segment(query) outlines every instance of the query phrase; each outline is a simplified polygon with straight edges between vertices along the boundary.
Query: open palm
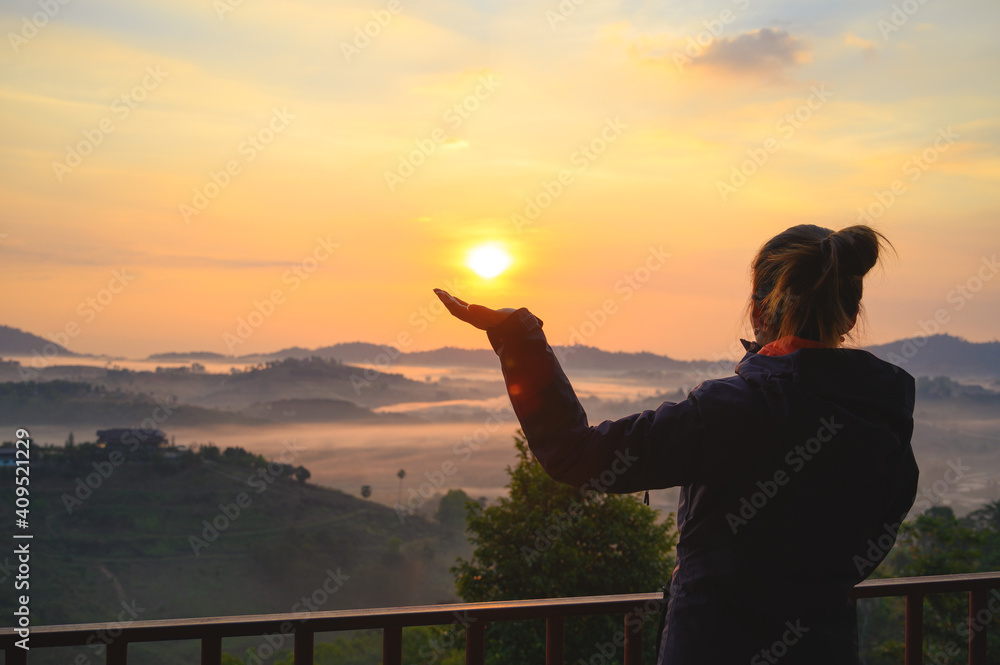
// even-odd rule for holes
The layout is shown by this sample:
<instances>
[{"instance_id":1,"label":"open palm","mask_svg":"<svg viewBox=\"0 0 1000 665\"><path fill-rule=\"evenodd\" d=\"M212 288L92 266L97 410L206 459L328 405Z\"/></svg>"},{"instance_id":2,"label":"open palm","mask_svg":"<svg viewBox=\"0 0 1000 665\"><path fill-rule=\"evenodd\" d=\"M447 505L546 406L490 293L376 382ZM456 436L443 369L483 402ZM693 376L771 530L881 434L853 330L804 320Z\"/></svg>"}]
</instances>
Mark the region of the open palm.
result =
<instances>
[{"instance_id":1,"label":"open palm","mask_svg":"<svg viewBox=\"0 0 1000 665\"><path fill-rule=\"evenodd\" d=\"M495 310L480 305L470 304L452 295L441 289L434 289L435 293L453 316L482 330L486 330L502 322L516 310L509 308Z\"/></svg>"}]
</instances>

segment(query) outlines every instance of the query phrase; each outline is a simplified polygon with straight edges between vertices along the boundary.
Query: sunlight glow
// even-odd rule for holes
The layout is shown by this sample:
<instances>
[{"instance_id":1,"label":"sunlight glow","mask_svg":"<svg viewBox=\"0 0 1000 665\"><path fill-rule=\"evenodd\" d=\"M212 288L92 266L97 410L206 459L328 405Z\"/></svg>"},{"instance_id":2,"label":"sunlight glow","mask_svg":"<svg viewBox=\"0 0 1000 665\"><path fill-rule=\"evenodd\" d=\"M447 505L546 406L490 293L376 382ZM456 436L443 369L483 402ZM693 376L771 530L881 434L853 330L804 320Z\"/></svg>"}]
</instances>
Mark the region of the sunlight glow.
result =
<instances>
[{"instance_id":1,"label":"sunlight glow","mask_svg":"<svg viewBox=\"0 0 1000 665\"><path fill-rule=\"evenodd\" d=\"M466 264L471 269L480 276L487 279L491 279L501 274L511 265L512 260L508 253L501 247L495 244L487 244L475 247L469 253Z\"/></svg>"}]
</instances>

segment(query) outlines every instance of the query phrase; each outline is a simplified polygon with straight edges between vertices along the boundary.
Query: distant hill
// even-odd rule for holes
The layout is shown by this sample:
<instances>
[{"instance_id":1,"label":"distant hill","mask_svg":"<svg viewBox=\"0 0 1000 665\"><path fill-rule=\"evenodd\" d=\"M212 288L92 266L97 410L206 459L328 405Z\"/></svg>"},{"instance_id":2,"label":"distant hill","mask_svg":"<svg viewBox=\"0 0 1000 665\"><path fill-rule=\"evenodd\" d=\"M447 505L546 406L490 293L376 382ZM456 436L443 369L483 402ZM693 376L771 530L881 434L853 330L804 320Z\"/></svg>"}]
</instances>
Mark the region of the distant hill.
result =
<instances>
[{"instance_id":1,"label":"distant hill","mask_svg":"<svg viewBox=\"0 0 1000 665\"><path fill-rule=\"evenodd\" d=\"M0 425L35 424L99 424L108 427L135 425L150 417L155 410L167 407L172 425L201 425L231 423L252 425L264 422L241 414L185 404L162 406L147 394L105 390L87 383L59 380L40 382L16 382L0 383Z\"/></svg>"},{"instance_id":2,"label":"distant hill","mask_svg":"<svg viewBox=\"0 0 1000 665\"><path fill-rule=\"evenodd\" d=\"M868 351L881 358L898 365L914 376L944 376L998 380L1000 376L1000 341L977 343L958 337L942 334L921 338L905 339L886 344L867 347Z\"/></svg>"},{"instance_id":3,"label":"distant hill","mask_svg":"<svg viewBox=\"0 0 1000 665\"><path fill-rule=\"evenodd\" d=\"M268 354L251 354L236 358L236 362L258 362L291 358L302 359L312 357L320 357L326 359L335 359L347 364L373 364L377 365L396 364L414 366L487 367L496 363L496 355L492 350L482 349L464 349L453 347L445 347L429 351L403 352L391 346L362 342L351 342L311 349L292 347Z\"/></svg>"},{"instance_id":4,"label":"distant hill","mask_svg":"<svg viewBox=\"0 0 1000 665\"><path fill-rule=\"evenodd\" d=\"M865 348L877 356L899 365L914 375L977 377L995 379L1000 378L1000 342L970 342L962 338L949 335L935 335L925 338L911 338ZM236 361L255 362L287 358L304 358L315 356L355 364L380 364L412 366L496 367L496 354L490 349L466 349L451 347L415 352L403 352L391 347L362 342L352 342L312 349L294 347L268 354L238 357ZM695 370L713 363L708 360L684 361L649 352L611 352L589 346L554 346L561 363L568 369L600 371L639 372L681 370Z\"/></svg>"},{"instance_id":5,"label":"distant hill","mask_svg":"<svg viewBox=\"0 0 1000 665\"><path fill-rule=\"evenodd\" d=\"M990 406L994 408L1000 408L1000 391L987 389L977 385L969 385L954 381L946 376L931 377L921 376L916 379L916 396L923 400L948 400Z\"/></svg>"},{"instance_id":6,"label":"distant hill","mask_svg":"<svg viewBox=\"0 0 1000 665\"><path fill-rule=\"evenodd\" d=\"M293 398L254 403L237 411L187 404L162 404L146 393L118 389L108 390L100 385L64 380L53 380L42 382L16 382L0 383L0 425L61 424L95 424L107 427L137 425L153 413L165 410L172 426L223 424L255 425L278 422L344 422L348 421L413 422L414 418L400 414L378 414L353 402L340 399L316 398L309 399Z\"/></svg>"},{"instance_id":7,"label":"distant hill","mask_svg":"<svg viewBox=\"0 0 1000 665\"><path fill-rule=\"evenodd\" d=\"M379 414L349 401L338 399L300 399L295 398L256 403L244 409L242 413L252 418L274 422L301 422L320 423L354 421L374 421L399 423L416 422L415 418L402 414L387 413Z\"/></svg>"},{"instance_id":8,"label":"distant hill","mask_svg":"<svg viewBox=\"0 0 1000 665\"><path fill-rule=\"evenodd\" d=\"M491 349L468 349L453 347L445 347L427 351L403 352L393 347L362 342L350 342L310 350L299 347L291 347L274 353L242 356L234 360L241 362L257 362L290 358L302 359L314 356L354 364L382 364L411 366L484 367L497 367L497 356ZM681 361L648 352L609 352L594 347L577 345L573 346L555 346L554 351L567 368L614 371L687 369L700 362Z\"/></svg>"},{"instance_id":9,"label":"distant hill","mask_svg":"<svg viewBox=\"0 0 1000 665\"><path fill-rule=\"evenodd\" d=\"M172 362L192 360L219 361L224 362L232 359L232 357L213 352L201 351L196 351L192 352L168 352L149 355L145 360L156 361L170 361Z\"/></svg>"},{"instance_id":10,"label":"distant hill","mask_svg":"<svg viewBox=\"0 0 1000 665\"><path fill-rule=\"evenodd\" d=\"M305 359L316 357L348 364L378 366L382 372L391 371L392 365L412 366L490 368L498 366L493 350L446 347L424 351L404 352L390 346L357 341L309 349L296 346L269 353L232 356L206 351L156 353L147 360L176 362L197 361L256 364L289 359ZM902 367L915 376L950 376L1000 382L1000 341L972 342L950 335L934 335L923 338L910 338L865 348L877 356ZM554 346L561 363L568 369L631 373L638 372L697 371L714 363L708 360L684 361L649 352L611 352L589 346ZM35 352L68 356L82 356L39 336L6 326L0 326L0 355L31 355Z\"/></svg>"},{"instance_id":11,"label":"distant hill","mask_svg":"<svg viewBox=\"0 0 1000 665\"><path fill-rule=\"evenodd\" d=\"M80 357L82 354L72 352L62 346L42 337L8 326L0 325L0 355L15 356L32 356L36 354L44 356L73 356Z\"/></svg>"},{"instance_id":12,"label":"distant hill","mask_svg":"<svg viewBox=\"0 0 1000 665\"><path fill-rule=\"evenodd\" d=\"M182 371L155 371L53 364L33 372L33 380L39 384L25 395L23 385L35 385L22 380L17 363L0 363L0 390L9 389L19 399L31 399L32 412L41 415L46 407L53 418L67 418L70 411L82 417L104 413L109 409L121 412L118 398L101 401L85 394L79 400L73 396L90 389L111 394L141 395L148 401L150 395L201 410L206 417L211 413L220 414L234 422L245 415L254 419L272 420L271 415L278 414L281 422L328 422L330 415L314 420L284 416L286 412L316 414L319 407L305 403L299 405L265 406L276 400L334 400L327 404L331 414L353 417L334 419L384 418L367 410L404 402L438 402L475 394L464 386L411 380L390 371L367 370L330 359L288 359L267 361L241 371L221 373ZM60 381L81 385L67 388L68 395L52 396L61 406L46 406L38 395L44 384ZM16 419L19 407L0 402L0 413ZM145 418L152 407L141 401L127 408L146 410ZM366 408L366 412L348 411L347 402Z\"/></svg>"},{"instance_id":13,"label":"distant hill","mask_svg":"<svg viewBox=\"0 0 1000 665\"><path fill-rule=\"evenodd\" d=\"M554 350L562 365L571 369L582 369L602 371L659 371L697 368L710 361L683 361L649 352L610 352L589 346L575 345L573 346L556 346Z\"/></svg>"}]
</instances>

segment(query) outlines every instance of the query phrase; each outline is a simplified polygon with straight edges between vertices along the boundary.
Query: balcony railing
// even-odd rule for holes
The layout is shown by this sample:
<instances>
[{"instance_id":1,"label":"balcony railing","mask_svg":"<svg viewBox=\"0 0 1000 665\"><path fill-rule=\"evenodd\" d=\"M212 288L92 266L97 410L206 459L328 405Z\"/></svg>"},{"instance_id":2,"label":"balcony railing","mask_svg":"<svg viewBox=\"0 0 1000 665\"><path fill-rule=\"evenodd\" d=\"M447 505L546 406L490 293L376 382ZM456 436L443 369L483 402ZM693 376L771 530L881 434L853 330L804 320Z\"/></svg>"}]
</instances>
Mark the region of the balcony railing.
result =
<instances>
[{"instance_id":1,"label":"balcony railing","mask_svg":"<svg viewBox=\"0 0 1000 665\"><path fill-rule=\"evenodd\" d=\"M295 665L312 665L315 633L364 629L383 630L383 665L401 665L403 627L456 624L459 620L466 628L466 665L481 665L485 659L485 624L502 621L546 619L546 665L563 665L563 640L565 616L620 614L624 618L623 643L625 665L641 665L641 634L636 622L663 601L660 593L371 609L223 617L136 621L116 627L106 651L107 665L126 665L129 643L200 639L202 665L220 665L223 639L233 637L291 635ZM970 665L986 665L986 623L981 616L993 617L988 607L988 590L1000 587L1000 572L869 580L858 585L852 592L853 599L895 596L905 596L905 665L920 665L923 661L923 598L930 593L968 592L970 628L968 640ZM30 632L30 649L86 645L99 633L109 634L107 623L33 627ZM30 653L15 645L20 638L14 628L1 628L0 647L6 650L6 665L25 665Z\"/></svg>"}]
</instances>

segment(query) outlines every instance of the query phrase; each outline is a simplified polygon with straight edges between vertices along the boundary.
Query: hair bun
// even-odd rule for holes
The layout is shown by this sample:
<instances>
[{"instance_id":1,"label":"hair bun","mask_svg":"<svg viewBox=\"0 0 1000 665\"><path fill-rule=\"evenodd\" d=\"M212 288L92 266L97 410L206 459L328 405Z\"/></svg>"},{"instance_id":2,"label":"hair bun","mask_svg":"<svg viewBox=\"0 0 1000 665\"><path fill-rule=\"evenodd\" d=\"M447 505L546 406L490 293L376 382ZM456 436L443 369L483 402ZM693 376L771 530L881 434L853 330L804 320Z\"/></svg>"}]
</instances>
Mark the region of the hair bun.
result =
<instances>
[{"instance_id":1,"label":"hair bun","mask_svg":"<svg viewBox=\"0 0 1000 665\"><path fill-rule=\"evenodd\" d=\"M828 238L832 250L836 252L838 267L843 274L858 277L863 277L874 267L878 260L880 244L878 234L868 226L860 225L854 225L840 230L831 234Z\"/></svg>"}]
</instances>

